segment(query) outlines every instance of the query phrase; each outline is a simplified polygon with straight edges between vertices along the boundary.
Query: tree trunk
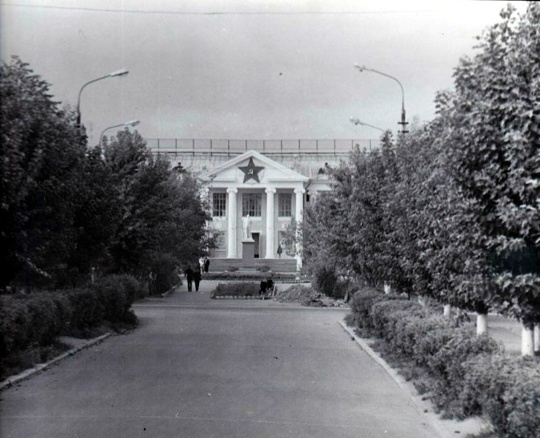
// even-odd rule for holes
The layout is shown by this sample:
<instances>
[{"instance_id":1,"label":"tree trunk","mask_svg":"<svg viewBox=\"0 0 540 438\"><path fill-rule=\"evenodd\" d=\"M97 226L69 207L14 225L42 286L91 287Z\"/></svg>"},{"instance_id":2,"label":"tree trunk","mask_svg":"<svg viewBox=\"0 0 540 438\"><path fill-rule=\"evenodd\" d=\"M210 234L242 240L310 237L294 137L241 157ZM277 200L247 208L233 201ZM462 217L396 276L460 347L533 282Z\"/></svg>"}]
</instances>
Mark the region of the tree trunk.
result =
<instances>
[{"instance_id":1,"label":"tree trunk","mask_svg":"<svg viewBox=\"0 0 540 438\"><path fill-rule=\"evenodd\" d=\"M540 324L536 324L534 327L534 350L536 353L540 353Z\"/></svg>"},{"instance_id":2,"label":"tree trunk","mask_svg":"<svg viewBox=\"0 0 540 438\"><path fill-rule=\"evenodd\" d=\"M534 330L532 326L526 326L524 323L522 326L521 349L521 356L534 356Z\"/></svg>"},{"instance_id":3,"label":"tree trunk","mask_svg":"<svg viewBox=\"0 0 540 438\"><path fill-rule=\"evenodd\" d=\"M425 308L427 304L428 300L428 297L419 295L421 296L418 296L418 302L422 308Z\"/></svg>"},{"instance_id":4,"label":"tree trunk","mask_svg":"<svg viewBox=\"0 0 540 438\"><path fill-rule=\"evenodd\" d=\"M445 304L444 306L443 315L444 317L449 318L451 313L451 305L449 304Z\"/></svg>"},{"instance_id":5,"label":"tree trunk","mask_svg":"<svg viewBox=\"0 0 540 438\"><path fill-rule=\"evenodd\" d=\"M385 283L384 286L384 293L386 294L390 294L391 292L391 286L389 284Z\"/></svg>"},{"instance_id":6,"label":"tree trunk","mask_svg":"<svg viewBox=\"0 0 540 438\"><path fill-rule=\"evenodd\" d=\"M489 333L488 332L488 328L487 313L479 313L478 311L477 316L476 331L477 335L481 335Z\"/></svg>"}]
</instances>

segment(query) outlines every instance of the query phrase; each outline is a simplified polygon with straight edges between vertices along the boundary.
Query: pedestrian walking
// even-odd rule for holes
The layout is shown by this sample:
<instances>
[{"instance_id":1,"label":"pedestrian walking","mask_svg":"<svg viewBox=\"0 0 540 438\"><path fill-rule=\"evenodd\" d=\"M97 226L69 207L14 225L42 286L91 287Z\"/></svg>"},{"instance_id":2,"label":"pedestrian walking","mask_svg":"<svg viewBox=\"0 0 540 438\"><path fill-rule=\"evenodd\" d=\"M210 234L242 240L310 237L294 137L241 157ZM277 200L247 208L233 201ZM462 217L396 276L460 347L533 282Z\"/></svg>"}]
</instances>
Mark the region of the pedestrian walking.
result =
<instances>
[{"instance_id":1,"label":"pedestrian walking","mask_svg":"<svg viewBox=\"0 0 540 438\"><path fill-rule=\"evenodd\" d=\"M210 264L210 262L209 258L205 256L204 259L204 272L207 273L208 273Z\"/></svg>"},{"instance_id":2,"label":"pedestrian walking","mask_svg":"<svg viewBox=\"0 0 540 438\"><path fill-rule=\"evenodd\" d=\"M283 252L281 244L278 244L277 253L279 258L281 259L282 252Z\"/></svg>"},{"instance_id":3,"label":"pedestrian walking","mask_svg":"<svg viewBox=\"0 0 540 438\"><path fill-rule=\"evenodd\" d=\"M195 291L198 292L201 279L201 271L200 266L197 266L194 273L193 278L195 285Z\"/></svg>"},{"instance_id":4,"label":"pedestrian walking","mask_svg":"<svg viewBox=\"0 0 540 438\"><path fill-rule=\"evenodd\" d=\"M190 265L188 265L184 272L184 273L186 277L188 288L188 292L190 292L192 291L192 287L194 276L194 271L192 270Z\"/></svg>"}]
</instances>

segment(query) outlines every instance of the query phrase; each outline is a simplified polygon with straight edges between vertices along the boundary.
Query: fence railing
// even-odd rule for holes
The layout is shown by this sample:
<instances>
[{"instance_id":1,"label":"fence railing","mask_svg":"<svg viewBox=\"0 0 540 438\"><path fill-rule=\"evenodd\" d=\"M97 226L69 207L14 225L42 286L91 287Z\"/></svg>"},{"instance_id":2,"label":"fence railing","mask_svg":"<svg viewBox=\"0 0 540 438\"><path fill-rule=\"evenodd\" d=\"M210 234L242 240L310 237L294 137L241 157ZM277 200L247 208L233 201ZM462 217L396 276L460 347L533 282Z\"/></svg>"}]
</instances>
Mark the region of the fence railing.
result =
<instances>
[{"instance_id":1,"label":"fence railing","mask_svg":"<svg viewBox=\"0 0 540 438\"><path fill-rule=\"evenodd\" d=\"M242 140L220 139L181 139L147 138L145 140L149 149L154 153L160 154L183 155L188 154L197 155L201 154L220 155L239 155L248 150L254 150L267 154L331 154L340 155L349 153L355 147L369 150L380 147L380 139L322 139L274 140Z\"/></svg>"}]
</instances>

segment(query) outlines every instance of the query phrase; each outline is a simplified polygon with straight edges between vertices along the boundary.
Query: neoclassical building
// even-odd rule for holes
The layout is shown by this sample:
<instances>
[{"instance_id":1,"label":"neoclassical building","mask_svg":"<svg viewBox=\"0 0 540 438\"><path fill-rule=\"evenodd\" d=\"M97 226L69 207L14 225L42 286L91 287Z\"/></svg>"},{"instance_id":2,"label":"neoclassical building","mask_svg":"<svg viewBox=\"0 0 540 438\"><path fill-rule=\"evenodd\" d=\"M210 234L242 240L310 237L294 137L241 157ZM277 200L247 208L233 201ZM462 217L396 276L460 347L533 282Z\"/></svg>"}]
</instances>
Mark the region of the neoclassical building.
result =
<instances>
[{"instance_id":1,"label":"neoclassical building","mask_svg":"<svg viewBox=\"0 0 540 438\"><path fill-rule=\"evenodd\" d=\"M281 235L293 217L301 223L305 199L306 187L309 182L309 178L255 151L251 150L219 166L203 175L203 179L208 181L208 194L212 209L212 220L211 228L219 232L224 237L218 241L219 247L214 250L214 258L241 258L243 231L242 219L249 215L251 226L251 235L255 243L255 257L269 259L278 258L277 249L283 239Z\"/></svg>"},{"instance_id":2,"label":"neoclassical building","mask_svg":"<svg viewBox=\"0 0 540 438\"><path fill-rule=\"evenodd\" d=\"M303 144L299 141L297 151L265 150L259 151L249 148L246 140L245 151L231 151L229 145L219 150L210 148L205 149L193 142L191 150L167 149L172 161L177 163L199 175L204 185L204 195L208 197L212 219L207 226L216 239L217 248L211 250L211 257L216 260L223 259L225 264L242 258L243 223L249 215L251 236L255 243L255 259L295 259L284 243L284 233L293 218L301 223L305 205L315 199L320 192L330 190L330 184L326 170L328 166L338 165L341 160L346 160L352 146L336 151L336 141L332 141L334 148L320 149L319 145L309 151L302 150ZM301 266L301 260L296 260L297 269ZM165 148L161 146L160 153L164 153ZM282 252L278 255L278 249L281 245Z\"/></svg>"}]
</instances>

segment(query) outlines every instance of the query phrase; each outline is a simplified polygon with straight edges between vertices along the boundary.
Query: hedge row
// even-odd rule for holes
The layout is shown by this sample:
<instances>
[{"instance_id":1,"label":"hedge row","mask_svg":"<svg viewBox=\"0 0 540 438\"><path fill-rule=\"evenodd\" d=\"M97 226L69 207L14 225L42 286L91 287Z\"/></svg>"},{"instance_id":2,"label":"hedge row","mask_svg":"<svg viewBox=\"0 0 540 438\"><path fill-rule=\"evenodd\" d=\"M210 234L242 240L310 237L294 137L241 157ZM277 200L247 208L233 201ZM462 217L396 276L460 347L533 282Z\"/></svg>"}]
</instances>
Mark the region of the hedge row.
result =
<instances>
[{"instance_id":1,"label":"hedge row","mask_svg":"<svg viewBox=\"0 0 540 438\"><path fill-rule=\"evenodd\" d=\"M0 296L0 356L5 357L17 351L21 351L32 346L43 346L52 344L59 335L78 333L99 325L106 321L113 323L118 322L135 322L134 316L130 309L131 305L136 297L140 292L140 284L133 277L126 275L114 275L99 279L89 287L51 292L42 292L26 295L6 295Z\"/></svg>"},{"instance_id":2,"label":"hedge row","mask_svg":"<svg viewBox=\"0 0 540 438\"><path fill-rule=\"evenodd\" d=\"M394 352L410 360L427 371L435 383L430 389L434 404L450 414L462 418L475 415L482 415L488 418L500 434L507 437L536 437L540 428L540 367L535 360L508 356L501 345L488 336L477 336L473 328L461 326L457 321L446 318L432 308L423 308L416 303L397 296L381 294L372 290L361 290L354 295L351 305L354 323L374 336L384 339Z\"/></svg>"},{"instance_id":3,"label":"hedge row","mask_svg":"<svg viewBox=\"0 0 540 438\"><path fill-rule=\"evenodd\" d=\"M251 282L237 282L235 283L219 283L215 290L211 293L211 298L226 296L244 297L249 296L259 296L260 284Z\"/></svg>"}]
</instances>

